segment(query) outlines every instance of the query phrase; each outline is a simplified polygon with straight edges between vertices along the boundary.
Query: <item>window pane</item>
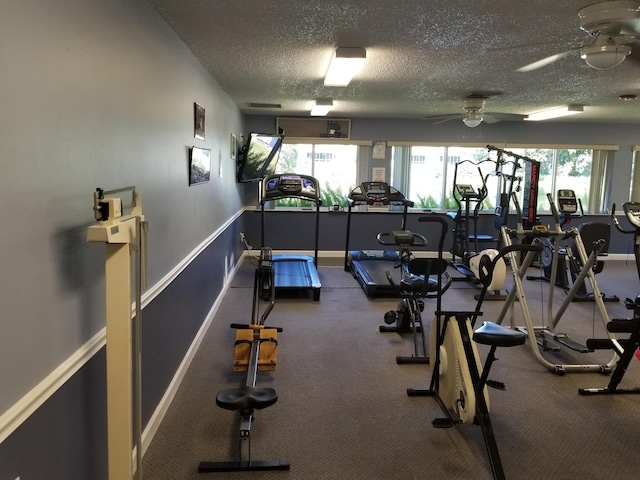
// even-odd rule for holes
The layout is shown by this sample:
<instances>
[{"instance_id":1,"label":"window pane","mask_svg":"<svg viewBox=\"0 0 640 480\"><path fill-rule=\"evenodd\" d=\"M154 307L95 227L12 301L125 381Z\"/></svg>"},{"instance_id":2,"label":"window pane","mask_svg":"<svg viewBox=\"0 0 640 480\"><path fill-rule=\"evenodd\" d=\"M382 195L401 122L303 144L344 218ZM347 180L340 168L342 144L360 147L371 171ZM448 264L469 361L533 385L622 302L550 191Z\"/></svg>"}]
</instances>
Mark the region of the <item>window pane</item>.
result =
<instances>
[{"instance_id":1,"label":"window pane","mask_svg":"<svg viewBox=\"0 0 640 480\"><path fill-rule=\"evenodd\" d=\"M311 175L312 173L312 144L283 144L277 166L276 167L276 173L291 173Z\"/></svg>"},{"instance_id":2,"label":"window pane","mask_svg":"<svg viewBox=\"0 0 640 480\"><path fill-rule=\"evenodd\" d=\"M303 144L284 144L277 164L276 173L294 173L314 176L318 181L323 205L332 205L337 204L347 207L346 196L355 186L357 166L357 157L358 149L357 145ZM276 206L307 206L310 202L301 202L295 199L283 199L276 202Z\"/></svg>"},{"instance_id":3,"label":"window pane","mask_svg":"<svg viewBox=\"0 0 640 480\"><path fill-rule=\"evenodd\" d=\"M416 208L440 208L442 204L442 187L443 181L442 176L444 172L444 159L445 151L444 147L437 147L415 146L411 148L410 156L409 179L409 192L403 192L406 197L414 201Z\"/></svg>"},{"instance_id":4,"label":"window pane","mask_svg":"<svg viewBox=\"0 0 640 480\"><path fill-rule=\"evenodd\" d=\"M588 206L589 193L593 150L571 149L569 150L558 150L556 181L557 189L570 189L575 191L577 197L581 202L585 210Z\"/></svg>"},{"instance_id":5,"label":"window pane","mask_svg":"<svg viewBox=\"0 0 640 480\"><path fill-rule=\"evenodd\" d=\"M551 211L546 194L551 193L555 200L558 189L570 189L575 191L576 195L581 201L585 209L588 204L593 151L582 149L518 149L513 152L541 162L538 195L538 211Z\"/></svg>"},{"instance_id":6,"label":"window pane","mask_svg":"<svg viewBox=\"0 0 640 480\"><path fill-rule=\"evenodd\" d=\"M357 166L357 159L358 147L355 145L329 145L315 144L315 159L313 171L313 175L318 181L320 186L323 205L336 205L347 206L346 199L347 195L355 186Z\"/></svg>"}]
</instances>

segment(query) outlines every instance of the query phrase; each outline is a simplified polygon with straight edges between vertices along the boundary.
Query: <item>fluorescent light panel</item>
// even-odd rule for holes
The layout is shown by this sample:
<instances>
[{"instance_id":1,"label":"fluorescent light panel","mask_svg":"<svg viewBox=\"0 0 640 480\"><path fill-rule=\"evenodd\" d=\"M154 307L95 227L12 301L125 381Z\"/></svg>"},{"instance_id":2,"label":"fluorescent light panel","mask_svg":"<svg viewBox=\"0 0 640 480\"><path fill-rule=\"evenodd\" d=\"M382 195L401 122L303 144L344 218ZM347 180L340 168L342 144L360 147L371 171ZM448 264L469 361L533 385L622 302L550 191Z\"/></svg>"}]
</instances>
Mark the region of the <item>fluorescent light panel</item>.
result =
<instances>
[{"instance_id":1,"label":"fluorescent light panel","mask_svg":"<svg viewBox=\"0 0 640 480\"><path fill-rule=\"evenodd\" d=\"M539 112L537 112L527 115L523 120L534 121L539 121L582 113L583 111L583 106L577 105L570 105L557 108Z\"/></svg>"},{"instance_id":2,"label":"fluorescent light panel","mask_svg":"<svg viewBox=\"0 0 640 480\"><path fill-rule=\"evenodd\" d=\"M326 74L324 82L324 86L347 86L353 77L362 67L366 58L366 49L359 47L341 47L336 49L328 68Z\"/></svg>"},{"instance_id":3,"label":"fluorescent light panel","mask_svg":"<svg viewBox=\"0 0 640 480\"><path fill-rule=\"evenodd\" d=\"M331 109L332 111L333 105L333 101L329 99L324 99L322 100L317 100L311 110L310 115L313 116L326 116Z\"/></svg>"}]
</instances>

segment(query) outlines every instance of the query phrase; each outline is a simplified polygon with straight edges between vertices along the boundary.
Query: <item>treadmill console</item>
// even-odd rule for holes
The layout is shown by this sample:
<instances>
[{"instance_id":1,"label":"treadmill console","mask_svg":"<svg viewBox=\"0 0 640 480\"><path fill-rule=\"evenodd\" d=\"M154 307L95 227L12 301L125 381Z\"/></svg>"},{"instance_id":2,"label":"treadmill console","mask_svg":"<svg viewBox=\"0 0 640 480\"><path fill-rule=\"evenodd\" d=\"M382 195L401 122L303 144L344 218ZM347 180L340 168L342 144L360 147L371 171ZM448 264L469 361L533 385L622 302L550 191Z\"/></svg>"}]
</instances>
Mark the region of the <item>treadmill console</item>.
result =
<instances>
[{"instance_id":1,"label":"treadmill console","mask_svg":"<svg viewBox=\"0 0 640 480\"><path fill-rule=\"evenodd\" d=\"M630 223L636 228L640 228L640 202L627 202L623 204L623 209L626 216Z\"/></svg>"},{"instance_id":2,"label":"treadmill console","mask_svg":"<svg viewBox=\"0 0 640 480\"><path fill-rule=\"evenodd\" d=\"M364 182L351 191L348 196L349 202L353 205L363 205L365 204L374 206L383 205L381 206L394 205L413 206L413 202L405 198L403 194L396 189L385 182Z\"/></svg>"},{"instance_id":3,"label":"treadmill console","mask_svg":"<svg viewBox=\"0 0 640 480\"><path fill-rule=\"evenodd\" d=\"M287 174L280 174L266 177L263 181L263 187L262 196L263 202L283 198L298 198L318 202L319 198L319 190L317 180L313 177L305 175Z\"/></svg>"}]
</instances>

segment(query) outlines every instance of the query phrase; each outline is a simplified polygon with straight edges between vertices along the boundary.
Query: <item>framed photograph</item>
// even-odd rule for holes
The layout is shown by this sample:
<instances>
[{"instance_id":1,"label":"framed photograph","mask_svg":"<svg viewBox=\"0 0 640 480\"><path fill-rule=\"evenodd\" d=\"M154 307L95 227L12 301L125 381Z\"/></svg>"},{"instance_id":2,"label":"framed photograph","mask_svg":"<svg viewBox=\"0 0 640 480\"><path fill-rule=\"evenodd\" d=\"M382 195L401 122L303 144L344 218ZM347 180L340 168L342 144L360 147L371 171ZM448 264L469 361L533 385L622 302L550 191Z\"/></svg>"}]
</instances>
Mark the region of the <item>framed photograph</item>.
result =
<instances>
[{"instance_id":1,"label":"framed photograph","mask_svg":"<svg viewBox=\"0 0 640 480\"><path fill-rule=\"evenodd\" d=\"M189 178L189 184L190 186L199 184L209 182L211 171L211 149L203 149L195 146L191 148L190 155Z\"/></svg>"},{"instance_id":2,"label":"framed photograph","mask_svg":"<svg viewBox=\"0 0 640 480\"><path fill-rule=\"evenodd\" d=\"M231 134L230 145L230 156L232 160L236 160L237 146L237 141L236 136L235 134Z\"/></svg>"},{"instance_id":3,"label":"framed photograph","mask_svg":"<svg viewBox=\"0 0 640 480\"><path fill-rule=\"evenodd\" d=\"M205 137L205 111L204 107L194 102L194 137L203 141Z\"/></svg>"}]
</instances>

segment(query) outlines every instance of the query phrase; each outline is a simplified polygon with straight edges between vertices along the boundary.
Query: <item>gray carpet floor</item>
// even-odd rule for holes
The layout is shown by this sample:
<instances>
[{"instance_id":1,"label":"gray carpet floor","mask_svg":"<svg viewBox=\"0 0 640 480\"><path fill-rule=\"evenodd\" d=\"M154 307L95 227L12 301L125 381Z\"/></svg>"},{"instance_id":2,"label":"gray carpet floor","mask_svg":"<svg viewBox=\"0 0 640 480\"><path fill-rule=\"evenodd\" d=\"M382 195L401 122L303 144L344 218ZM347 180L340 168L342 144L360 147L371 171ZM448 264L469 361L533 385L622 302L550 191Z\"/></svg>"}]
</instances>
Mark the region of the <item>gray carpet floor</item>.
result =
<instances>
[{"instance_id":1,"label":"gray carpet floor","mask_svg":"<svg viewBox=\"0 0 640 480\"><path fill-rule=\"evenodd\" d=\"M238 426L235 413L216 407L215 398L219 390L242 385L246 376L232 371L234 332L228 325L233 322L250 322L254 267L248 261L240 268L165 418L143 459L143 474L145 479L162 480L219 478L286 479L492 479L480 426L462 424L448 429L435 429L430 422L443 414L433 398L407 397L406 387L428 387L432 374L431 365L396 365L395 355L410 355L413 350L411 336L378 332L385 312L396 307L397 298L368 298L353 277L341 267L341 261L321 259L319 273L323 284L319 303L303 298L279 298L267 323L285 329L279 336L277 371L259 373L258 385L275 387L280 395L277 404L257 412L252 431L252 459L257 460L288 459L292 464L289 472L196 473L200 461L223 461L237 458ZM490 378L506 383L506 391L489 389L491 417L505 471L508 479L640 479L640 395L580 397L577 388L605 386L610 377L597 373L570 373L559 377L535 360L529 342L522 346L500 349ZM604 326L592 303L571 303L556 330L565 331L578 340L603 336ZM635 263L609 260L597 280L603 292L633 299L640 290ZM444 310L473 310L477 290L467 281L454 283L442 300ZM536 324L545 321L548 283L525 281L528 304ZM559 353L543 352L554 363L604 363L612 357L609 351L581 354L563 351ZM639 363L635 358L625 377L623 386L640 386ZM494 320L503 304L496 301L483 303L484 320ZM609 317L620 318L631 316L621 303L606 303ZM504 325L521 323L520 304L515 304ZM430 299L425 306L424 323L430 323L436 303ZM553 304L559 306L565 293L556 287ZM480 345L482 359L487 350Z\"/></svg>"}]
</instances>

